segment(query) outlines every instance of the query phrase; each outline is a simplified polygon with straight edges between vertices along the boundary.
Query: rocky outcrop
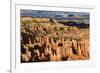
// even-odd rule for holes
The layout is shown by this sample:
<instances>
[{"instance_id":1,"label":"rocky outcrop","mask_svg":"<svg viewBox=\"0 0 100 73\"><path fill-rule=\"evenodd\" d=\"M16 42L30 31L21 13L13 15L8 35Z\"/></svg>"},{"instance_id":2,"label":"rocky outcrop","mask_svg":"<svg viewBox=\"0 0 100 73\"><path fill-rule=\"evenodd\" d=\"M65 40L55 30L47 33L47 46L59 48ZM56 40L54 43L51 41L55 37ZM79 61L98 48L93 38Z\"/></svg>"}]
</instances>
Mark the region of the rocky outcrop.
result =
<instances>
[{"instance_id":1,"label":"rocky outcrop","mask_svg":"<svg viewBox=\"0 0 100 73\"><path fill-rule=\"evenodd\" d=\"M30 25L31 23L35 23L35 24L28 27L29 26L21 26L21 39L22 37L21 42L21 61L22 63L27 62L37 62L54 61L66 61L71 60L69 61L78 60L89 60L90 58L90 47L89 32L89 28L80 28L73 26L67 26L57 22L55 19L49 18L33 18L28 20L32 20L33 21L27 24Z\"/></svg>"}]
</instances>

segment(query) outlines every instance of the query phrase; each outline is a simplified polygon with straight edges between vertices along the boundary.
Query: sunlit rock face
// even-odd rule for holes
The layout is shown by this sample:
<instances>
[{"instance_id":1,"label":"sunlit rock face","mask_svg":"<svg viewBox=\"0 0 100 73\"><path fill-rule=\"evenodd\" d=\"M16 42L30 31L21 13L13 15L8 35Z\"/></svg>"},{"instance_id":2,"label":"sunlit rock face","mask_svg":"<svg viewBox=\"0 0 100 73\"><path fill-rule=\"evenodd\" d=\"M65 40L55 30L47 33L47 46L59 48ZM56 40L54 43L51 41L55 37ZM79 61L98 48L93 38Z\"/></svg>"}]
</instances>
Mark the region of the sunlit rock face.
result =
<instances>
[{"instance_id":1,"label":"sunlit rock face","mask_svg":"<svg viewBox=\"0 0 100 73\"><path fill-rule=\"evenodd\" d=\"M65 61L84 60L89 60L90 58L90 46L89 29L90 31L89 27L85 27L83 28L73 25L75 26L69 26L68 23L70 22L66 22L67 24L66 26L64 23L60 22L53 18L41 18L25 17L21 17L21 62L24 63L33 62L38 62L59 61ZM86 24L84 22L83 26L88 24Z\"/></svg>"}]
</instances>

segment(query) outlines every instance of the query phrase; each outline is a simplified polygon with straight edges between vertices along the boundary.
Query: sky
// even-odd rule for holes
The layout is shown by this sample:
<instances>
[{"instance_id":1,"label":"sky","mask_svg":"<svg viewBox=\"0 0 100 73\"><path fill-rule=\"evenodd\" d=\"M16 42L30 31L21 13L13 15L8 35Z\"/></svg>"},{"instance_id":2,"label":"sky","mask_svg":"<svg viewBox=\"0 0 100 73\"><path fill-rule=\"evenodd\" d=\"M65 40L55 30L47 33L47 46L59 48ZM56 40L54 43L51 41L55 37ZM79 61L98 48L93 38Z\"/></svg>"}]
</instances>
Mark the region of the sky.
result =
<instances>
[{"instance_id":1,"label":"sky","mask_svg":"<svg viewBox=\"0 0 100 73\"><path fill-rule=\"evenodd\" d=\"M81 12L69 12L55 11L49 11L35 10L21 10L20 13L21 16L26 16L39 17L47 17L60 18L84 18L89 19L89 13L83 12L85 13Z\"/></svg>"}]
</instances>

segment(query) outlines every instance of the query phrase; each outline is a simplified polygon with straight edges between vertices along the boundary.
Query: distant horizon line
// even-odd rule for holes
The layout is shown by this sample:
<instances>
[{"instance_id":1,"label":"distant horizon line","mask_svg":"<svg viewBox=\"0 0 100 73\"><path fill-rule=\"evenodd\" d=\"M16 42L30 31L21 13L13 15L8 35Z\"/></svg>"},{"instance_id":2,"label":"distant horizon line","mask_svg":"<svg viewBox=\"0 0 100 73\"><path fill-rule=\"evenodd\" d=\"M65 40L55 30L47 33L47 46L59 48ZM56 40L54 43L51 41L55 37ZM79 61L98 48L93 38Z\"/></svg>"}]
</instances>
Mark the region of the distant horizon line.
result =
<instances>
[{"instance_id":1,"label":"distant horizon line","mask_svg":"<svg viewBox=\"0 0 100 73\"><path fill-rule=\"evenodd\" d=\"M42 17L36 16L38 17L33 16L29 16L25 15L27 16L23 15L25 16L21 15L21 17L26 17L39 18L50 18L61 19L59 18L66 19L90 19L88 18L82 18L80 17L81 18L73 17Z\"/></svg>"}]
</instances>

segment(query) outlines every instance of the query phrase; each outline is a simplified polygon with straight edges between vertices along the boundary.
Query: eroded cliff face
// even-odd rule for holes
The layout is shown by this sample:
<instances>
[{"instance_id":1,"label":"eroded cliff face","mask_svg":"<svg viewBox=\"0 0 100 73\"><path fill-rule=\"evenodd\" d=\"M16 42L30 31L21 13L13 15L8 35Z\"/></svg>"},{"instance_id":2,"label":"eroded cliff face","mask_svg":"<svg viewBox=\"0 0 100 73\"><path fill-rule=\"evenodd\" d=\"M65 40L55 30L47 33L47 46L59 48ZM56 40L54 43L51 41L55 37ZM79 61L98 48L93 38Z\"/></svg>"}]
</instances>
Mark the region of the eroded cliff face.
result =
<instances>
[{"instance_id":1,"label":"eroded cliff face","mask_svg":"<svg viewBox=\"0 0 100 73\"><path fill-rule=\"evenodd\" d=\"M90 53L89 55L90 49L89 51L90 46L89 48L90 44L89 46L89 40L87 39L83 39L79 41L76 40L68 41L67 42L65 45L68 45L66 47L68 51L69 49L69 56L68 54L69 60L86 60L90 58Z\"/></svg>"},{"instance_id":2,"label":"eroded cliff face","mask_svg":"<svg viewBox=\"0 0 100 73\"><path fill-rule=\"evenodd\" d=\"M21 39L22 37L21 42L21 60L22 64L24 62L37 62L54 61L66 61L71 60L69 61L78 60L89 60L90 58L90 46L89 33L90 35L89 30L89 28L81 28L74 26L68 26L58 22L54 19L50 18L25 18L24 16L24 20L22 17L21 22Z\"/></svg>"}]
</instances>

